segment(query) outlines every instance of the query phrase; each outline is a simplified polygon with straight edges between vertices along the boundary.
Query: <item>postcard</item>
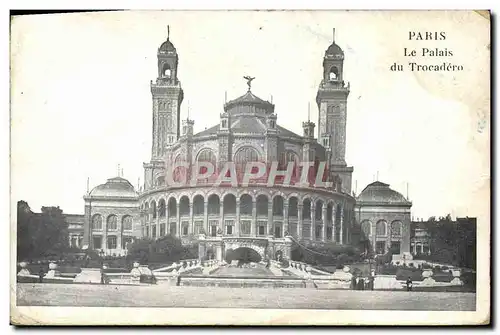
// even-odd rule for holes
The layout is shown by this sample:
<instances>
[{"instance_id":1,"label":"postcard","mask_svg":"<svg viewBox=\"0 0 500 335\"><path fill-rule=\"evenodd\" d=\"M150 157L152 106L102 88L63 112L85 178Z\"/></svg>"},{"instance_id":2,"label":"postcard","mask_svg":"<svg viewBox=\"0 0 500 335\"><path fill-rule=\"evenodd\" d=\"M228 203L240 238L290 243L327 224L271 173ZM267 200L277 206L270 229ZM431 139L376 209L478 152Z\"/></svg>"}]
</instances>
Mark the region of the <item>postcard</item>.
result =
<instances>
[{"instance_id":1,"label":"postcard","mask_svg":"<svg viewBox=\"0 0 500 335\"><path fill-rule=\"evenodd\" d=\"M20 15L11 19L11 324L18 325L482 325L490 323L490 12L482 11L219 11L137 11Z\"/></svg>"}]
</instances>

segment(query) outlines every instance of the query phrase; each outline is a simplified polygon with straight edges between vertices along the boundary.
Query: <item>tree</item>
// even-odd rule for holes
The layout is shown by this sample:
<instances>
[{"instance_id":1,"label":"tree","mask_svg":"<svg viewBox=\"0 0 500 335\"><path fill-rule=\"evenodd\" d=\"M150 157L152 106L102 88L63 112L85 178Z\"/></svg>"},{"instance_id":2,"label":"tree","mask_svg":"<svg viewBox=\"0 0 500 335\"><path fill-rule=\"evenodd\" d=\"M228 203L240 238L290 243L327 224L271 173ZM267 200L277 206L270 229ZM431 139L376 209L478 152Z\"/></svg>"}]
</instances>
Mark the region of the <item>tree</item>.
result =
<instances>
[{"instance_id":1,"label":"tree","mask_svg":"<svg viewBox=\"0 0 500 335\"><path fill-rule=\"evenodd\" d=\"M128 254L127 258L134 261L138 261L143 264L152 263L162 263L175 262L184 259L198 258L198 244L193 243L183 247L181 240L171 235L167 235L155 240L145 238L137 240L128 246Z\"/></svg>"},{"instance_id":2,"label":"tree","mask_svg":"<svg viewBox=\"0 0 500 335\"><path fill-rule=\"evenodd\" d=\"M17 243L18 259L21 260L29 258L34 258L60 255L69 247L68 236L68 226L65 220L62 210L58 207L42 207L42 212L38 214L31 211L26 201L18 201L18 226Z\"/></svg>"},{"instance_id":3,"label":"tree","mask_svg":"<svg viewBox=\"0 0 500 335\"><path fill-rule=\"evenodd\" d=\"M143 264L148 263L152 241L147 238L142 238L144 239L139 239L128 245L128 249L127 258L128 258Z\"/></svg>"}]
</instances>

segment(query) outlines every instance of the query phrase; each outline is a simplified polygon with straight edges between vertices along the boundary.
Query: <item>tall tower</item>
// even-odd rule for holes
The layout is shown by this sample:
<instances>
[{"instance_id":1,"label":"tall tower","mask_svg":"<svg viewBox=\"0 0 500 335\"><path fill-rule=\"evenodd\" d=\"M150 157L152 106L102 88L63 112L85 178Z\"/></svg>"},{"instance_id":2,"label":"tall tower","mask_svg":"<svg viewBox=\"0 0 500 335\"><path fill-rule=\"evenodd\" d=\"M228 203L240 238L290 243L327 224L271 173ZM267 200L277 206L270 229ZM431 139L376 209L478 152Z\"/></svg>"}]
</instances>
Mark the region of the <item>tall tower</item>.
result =
<instances>
[{"instance_id":1,"label":"tall tower","mask_svg":"<svg viewBox=\"0 0 500 335\"><path fill-rule=\"evenodd\" d=\"M349 93L349 85L344 82L343 74L344 52L335 42L335 29L333 29L333 41L326 51L323 60L323 77L317 92L316 101L319 109L318 126L318 140L320 144L326 148L329 161L329 168L332 173L342 179L343 191L349 193L351 189L351 180L352 168L347 167L345 159L346 141L346 132L347 100Z\"/></svg>"},{"instance_id":2,"label":"tall tower","mask_svg":"<svg viewBox=\"0 0 500 335\"><path fill-rule=\"evenodd\" d=\"M180 136L180 109L183 98L183 91L178 76L178 55L176 49L169 38L169 26L167 40L162 43L157 52L158 68L158 76L155 83L151 82L151 90L153 102L153 121L152 160L161 159L165 153L165 149L176 142Z\"/></svg>"}]
</instances>

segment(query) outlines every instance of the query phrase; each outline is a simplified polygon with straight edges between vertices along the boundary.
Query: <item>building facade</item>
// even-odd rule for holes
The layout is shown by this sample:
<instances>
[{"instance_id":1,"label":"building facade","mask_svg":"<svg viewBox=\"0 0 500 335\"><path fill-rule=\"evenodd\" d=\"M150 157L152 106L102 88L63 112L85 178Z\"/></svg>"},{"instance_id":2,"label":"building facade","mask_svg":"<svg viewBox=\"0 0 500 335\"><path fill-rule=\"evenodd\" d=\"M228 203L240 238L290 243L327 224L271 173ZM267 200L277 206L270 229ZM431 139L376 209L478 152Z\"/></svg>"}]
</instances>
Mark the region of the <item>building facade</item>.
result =
<instances>
[{"instance_id":1,"label":"building facade","mask_svg":"<svg viewBox=\"0 0 500 335\"><path fill-rule=\"evenodd\" d=\"M390 188L388 184L377 181L368 185L359 195L356 200L356 220L359 224L361 229L361 240L366 242L367 250L377 254L384 254L390 250L395 254L402 255L406 255L408 260L410 255L410 239L411 209L412 203L402 195L396 191Z\"/></svg>"},{"instance_id":2,"label":"building facade","mask_svg":"<svg viewBox=\"0 0 500 335\"><path fill-rule=\"evenodd\" d=\"M83 235L83 244L107 254L124 255L128 243L139 237L156 239L169 234L181 238L184 242L199 241L201 257L214 257L222 260L228 251L247 247L257 252L260 258L275 257L279 253L284 257L290 257L290 246L293 240L304 240L350 244L353 225L360 223L372 243L373 249L382 252L396 246L401 253L409 251L409 221L411 204L401 196L397 203L369 200L368 192L382 186L371 184L359 195L357 206L351 190L353 167L348 166L345 159L346 145L347 101L350 89L349 84L344 81L344 51L333 41L322 57L323 71L317 74L321 79L316 96L318 111L318 128L309 120L303 120L301 136L278 125L275 105L256 96L251 89L252 77L246 77L248 89L243 95L225 103L216 125L194 134L194 121L189 119L181 120L180 110L184 97L178 70L179 54L169 37L157 50L157 78L150 83L152 99L152 136L151 159L144 164L144 184L139 191L119 175L85 194L85 221ZM239 179L249 164L258 164L249 170L254 177L250 184ZM265 172L257 178L253 169L259 165ZM214 167L213 171L203 170L199 167L208 163ZM196 183L184 182L193 179L193 175L207 178L195 178Z\"/></svg>"}]
</instances>

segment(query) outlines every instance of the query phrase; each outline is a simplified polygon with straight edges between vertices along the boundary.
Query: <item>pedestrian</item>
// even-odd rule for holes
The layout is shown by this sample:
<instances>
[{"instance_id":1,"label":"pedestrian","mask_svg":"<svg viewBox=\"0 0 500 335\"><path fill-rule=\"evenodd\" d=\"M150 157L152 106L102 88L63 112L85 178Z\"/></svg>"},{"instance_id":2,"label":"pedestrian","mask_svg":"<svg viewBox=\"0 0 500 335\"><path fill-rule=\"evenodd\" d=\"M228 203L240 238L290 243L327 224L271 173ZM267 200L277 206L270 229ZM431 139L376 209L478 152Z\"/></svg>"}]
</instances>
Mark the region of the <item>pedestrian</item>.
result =
<instances>
[{"instance_id":1,"label":"pedestrian","mask_svg":"<svg viewBox=\"0 0 500 335\"><path fill-rule=\"evenodd\" d=\"M356 284L357 284L356 279L358 277L354 276L353 275L351 282L351 289L355 290L357 289Z\"/></svg>"},{"instance_id":2,"label":"pedestrian","mask_svg":"<svg viewBox=\"0 0 500 335\"><path fill-rule=\"evenodd\" d=\"M43 282L44 272L42 268L40 268L39 275L39 283L42 283Z\"/></svg>"},{"instance_id":3,"label":"pedestrian","mask_svg":"<svg viewBox=\"0 0 500 335\"><path fill-rule=\"evenodd\" d=\"M364 278L360 278L359 286L359 290L365 290L365 282Z\"/></svg>"},{"instance_id":4,"label":"pedestrian","mask_svg":"<svg viewBox=\"0 0 500 335\"><path fill-rule=\"evenodd\" d=\"M374 276L372 275L371 274L368 280L368 286L369 290L374 290Z\"/></svg>"},{"instance_id":5,"label":"pedestrian","mask_svg":"<svg viewBox=\"0 0 500 335\"><path fill-rule=\"evenodd\" d=\"M411 277L408 277L407 281L406 282L407 287L407 291L412 291L413 284L412 281Z\"/></svg>"}]
</instances>

